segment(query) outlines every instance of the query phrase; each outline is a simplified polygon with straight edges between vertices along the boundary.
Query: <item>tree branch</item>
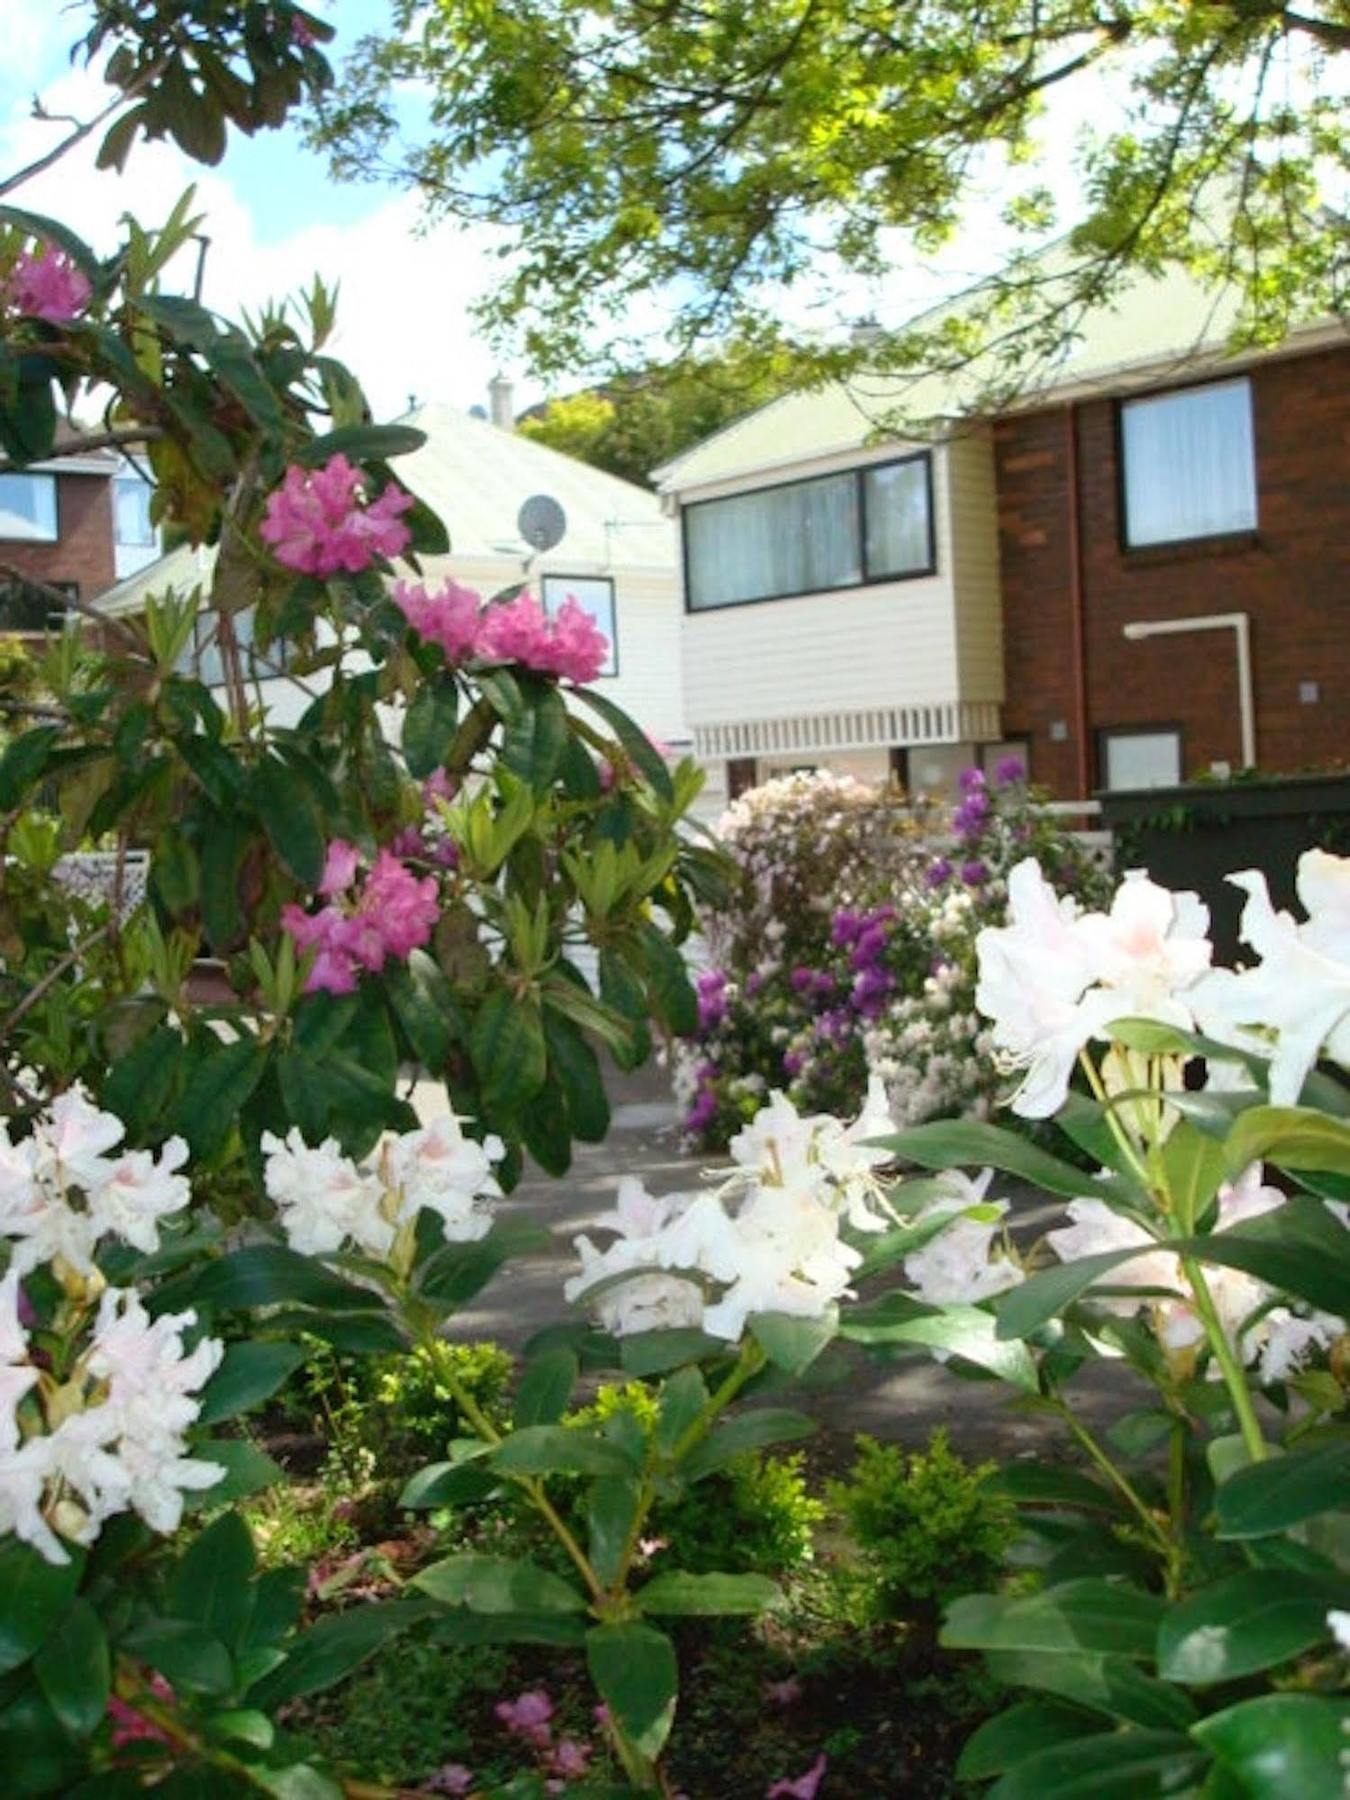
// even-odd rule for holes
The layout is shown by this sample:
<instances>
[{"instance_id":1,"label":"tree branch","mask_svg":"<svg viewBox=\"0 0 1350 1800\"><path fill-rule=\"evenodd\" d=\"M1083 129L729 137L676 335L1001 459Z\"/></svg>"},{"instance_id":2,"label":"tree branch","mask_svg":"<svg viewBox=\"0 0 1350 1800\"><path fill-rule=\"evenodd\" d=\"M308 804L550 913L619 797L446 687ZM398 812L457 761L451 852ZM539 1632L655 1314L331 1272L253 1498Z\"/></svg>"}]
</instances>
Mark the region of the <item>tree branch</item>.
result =
<instances>
[{"instance_id":1,"label":"tree branch","mask_svg":"<svg viewBox=\"0 0 1350 1800\"><path fill-rule=\"evenodd\" d=\"M167 436L163 428L151 426L121 428L86 434L54 445L51 457L40 460L55 460L59 457L79 455L101 449L138 445ZM6 457L0 457L0 473L31 468L30 462L18 462Z\"/></svg>"},{"instance_id":2,"label":"tree branch","mask_svg":"<svg viewBox=\"0 0 1350 1800\"><path fill-rule=\"evenodd\" d=\"M0 181L0 198L50 168L122 107L137 97L164 71L169 58L163 57L149 67L122 91L101 111L90 120L78 126L50 151L14 174Z\"/></svg>"}]
</instances>

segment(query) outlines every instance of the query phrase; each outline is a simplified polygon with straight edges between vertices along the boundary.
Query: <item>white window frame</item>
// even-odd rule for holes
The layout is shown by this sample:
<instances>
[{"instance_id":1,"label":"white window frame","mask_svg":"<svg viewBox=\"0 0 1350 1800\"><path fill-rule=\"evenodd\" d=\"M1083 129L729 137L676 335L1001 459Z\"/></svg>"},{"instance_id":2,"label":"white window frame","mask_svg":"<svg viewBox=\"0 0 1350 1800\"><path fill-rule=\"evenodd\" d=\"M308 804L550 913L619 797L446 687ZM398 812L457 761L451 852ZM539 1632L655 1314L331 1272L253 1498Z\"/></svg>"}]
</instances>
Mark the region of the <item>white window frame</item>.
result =
<instances>
[{"instance_id":1,"label":"white window frame","mask_svg":"<svg viewBox=\"0 0 1350 1800\"><path fill-rule=\"evenodd\" d=\"M57 477L53 474L30 470L0 472L0 541L12 541L53 543L58 541L60 533L60 511ZM7 483L37 483L49 497L49 507L38 509L50 516L50 527L38 520L30 525L21 514L9 514L5 500L5 487Z\"/></svg>"},{"instance_id":2,"label":"white window frame","mask_svg":"<svg viewBox=\"0 0 1350 1800\"><path fill-rule=\"evenodd\" d=\"M541 576L540 587L542 604L547 615L555 616L570 594L592 618L608 640L610 653L598 674L603 677L618 676L619 666L616 581L612 576L571 574L548 571ZM588 600L587 590L602 589L608 590L605 605L608 621Z\"/></svg>"},{"instance_id":3,"label":"white window frame","mask_svg":"<svg viewBox=\"0 0 1350 1800\"><path fill-rule=\"evenodd\" d=\"M1111 754L1114 745L1149 739L1160 741L1170 739L1175 752L1174 769L1166 778L1143 783L1142 788L1179 786L1184 777L1184 748L1182 731L1179 726L1160 724L1103 728L1098 733L1099 757L1102 788L1107 791L1138 791L1141 785L1137 782L1117 782L1112 779Z\"/></svg>"}]
</instances>

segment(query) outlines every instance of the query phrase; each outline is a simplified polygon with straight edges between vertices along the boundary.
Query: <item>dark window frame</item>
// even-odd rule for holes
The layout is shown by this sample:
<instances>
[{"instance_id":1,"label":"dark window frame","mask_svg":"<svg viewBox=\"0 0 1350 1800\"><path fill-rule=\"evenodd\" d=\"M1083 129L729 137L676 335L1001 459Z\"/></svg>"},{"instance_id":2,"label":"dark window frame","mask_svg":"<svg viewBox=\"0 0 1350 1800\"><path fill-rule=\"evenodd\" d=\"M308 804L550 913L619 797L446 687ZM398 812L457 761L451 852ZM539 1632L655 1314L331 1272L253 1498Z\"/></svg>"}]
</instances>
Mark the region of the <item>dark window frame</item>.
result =
<instances>
[{"instance_id":1,"label":"dark window frame","mask_svg":"<svg viewBox=\"0 0 1350 1800\"><path fill-rule=\"evenodd\" d=\"M616 578L611 574L600 575L561 571L546 570L540 572L540 602L545 614L550 616L546 593L547 584L555 582L587 582L608 584L610 592L610 616L613 629L609 636L612 666L602 671L598 679L610 679L618 676L620 668L619 633Z\"/></svg>"},{"instance_id":2,"label":"dark window frame","mask_svg":"<svg viewBox=\"0 0 1350 1800\"><path fill-rule=\"evenodd\" d=\"M1255 389L1249 370L1241 370L1119 396L1114 405L1114 441L1118 547L1127 557L1145 559L1194 546L1216 546L1254 540L1260 528L1261 509ZM1125 409L1133 404L1155 401L1218 386L1235 385L1240 382L1247 386L1252 429L1252 470L1257 519L1253 525L1226 527L1218 531L1133 543L1129 536L1128 491L1124 423Z\"/></svg>"},{"instance_id":3,"label":"dark window frame","mask_svg":"<svg viewBox=\"0 0 1350 1800\"><path fill-rule=\"evenodd\" d=\"M855 592L861 589L931 577L938 573L933 452L926 450L804 477L791 478L681 505L680 534L684 612L688 616L769 604L817 595ZM692 604L688 532L685 523L686 515L701 507L724 504L787 488L801 487L852 475L857 487L858 551L862 577L857 581L699 606ZM927 555L925 565L911 570L872 576L867 573L867 475L871 472L918 462L924 466L925 484Z\"/></svg>"},{"instance_id":4,"label":"dark window frame","mask_svg":"<svg viewBox=\"0 0 1350 1800\"><path fill-rule=\"evenodd\" d=\"M60 543L62 532L62 502L61 481L57 474L49 471L29 469L5 469L0 473L9 478L33 480L50 482L53 500L54 531L51 536L28 535L8 536L0 529L0 543L53 545Z\"/></svg>"},{"instance_id":5,"label":"dark window frame","mask_svg":"<svg viewBox=\"0 0 1350 1800\"><path fill-rule=\"evenodd\" d=\"M1177 739L1178 759L1178 782L1184 782L1186 763L1186 730L1180 722L1172 720L1160 720L1143 723L1135 722L1117 725L1098 725L1094 730L1097 789L1104 792L1133 790L1113 790L1108 787L1108 765L1107 748L1109 739L1148 736L1170 733Z\"/></svg>"}]
</instances>

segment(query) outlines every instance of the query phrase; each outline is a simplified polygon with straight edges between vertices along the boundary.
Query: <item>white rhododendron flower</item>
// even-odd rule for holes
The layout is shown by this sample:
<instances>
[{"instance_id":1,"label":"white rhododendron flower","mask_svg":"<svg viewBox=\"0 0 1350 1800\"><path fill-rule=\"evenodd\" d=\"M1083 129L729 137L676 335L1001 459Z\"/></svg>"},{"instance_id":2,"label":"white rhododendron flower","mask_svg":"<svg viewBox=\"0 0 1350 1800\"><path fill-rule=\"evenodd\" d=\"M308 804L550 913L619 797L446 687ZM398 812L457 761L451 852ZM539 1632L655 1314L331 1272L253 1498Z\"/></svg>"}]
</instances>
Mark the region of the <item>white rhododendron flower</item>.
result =
<instances>
[{"instance_id":1,"label":"white rhododendron flower","mask_svg":"<svg viewBox=\"0 0 1350 1800\"><path fill-rule=\"evenodd\" d=\"M414 1217L424 1207L439 1214L447 1241L470 1241L484 1236L492 1225L492 1203L502 1193L491 1168L506 1153L502 1140L494 1135L478 1141L463 1134L459 1120L447 1114L426 1127L389 1140L386 1151L391 1182L402 1190L400 1217Z\"/></svg>"},{"instance_id":2,"label":"white rhododendron flower","mask_svg":"<svg viewBox=\"0 0 1350 1800\"><path fill-rule=\"evenodd\" d=\"M1082 1049L1117 1019L1140 1016L1190 1030L1196 1022L1190 992L1209 970L1208 911L1193 893L1170 893L1136 871L1118 889L1109 913L1080 914L1072 901L1055 895L1035 859L1026 859L1009 871L1008 925L982 929L976 940L979 968L976 1005L992 1022L992 1044L1010 1066L1022 1070L1022 1082L1010 1105L1023 1117L1050 1117L1063 1104L1075 1063Z\"/></svg>"},{"instance_id":3,"label":"white rhododendron flower","mask_svg":"<svg viewBox=\"0 0 1350 1800\"><path fill-rule=\"evenodd\" d=\"M1290 913L1273 908L1264 874L1250 869L1228 878L1249 895L1240 922L1240 937L1261 959L1253 969L1213 972L1196 992L1197 1013L1204 1031L1223 1040L1269 1052L1274 1044L1268 1082L1272 1105L1297 1104L1304 1082L1321 1054L1350 1068L1350 859L1311 849L1298 860L1297 892L1308 918L1300 925Z\"/></svg>"},{"instance_id":4,"label":"white rhododendron flower","mask_svg":"<svg viewBox=\"0 0 1350 1800\"><path fill-rule=\"evenodd\" d=\"M1341 1649L1350 1653L1350 1611L1332 1610L1327 1615L1327 1624L1336 1642Z\"/></svg>"},{"instance_id":5,"label":"white rhododendron flower","mask_svg":"<svg viewBox=\"0 0 1350 1800\"><path fill-rule=\"evenodd\" d=\"M103 1231L109 1231L149 1255L158 1248L158 1225L160 1218L182 1210L191 1201L190 1184L178 1171L188 1160L188 1144L177 1135L163 1144L158 1161L147 1151L130 1151L120 1157L90 1193L91 1208Z\"/></svg>"},{"instance_id":6,"label":"white rhododendron flower","mask_svg":"<svg viewBox=\"0 0 1350 1800\"><path fill-rule=\"evenodd\" d=\"M119 1119L94 1107L78 1084L52 1101L46 1119L39 1121L34 1134L39 1148L39 1164L66 1184L88 1188L96 1185L109 1174L106 1153L122 1141L126 1130Z\"/></svg>"},{"instance_id":7,"label":"white rhododendron flower","mask_svg":"<svg viewBox=\"0 0 1350 1800\"><path fill-rule=\"evenodd\" d=\"M389 1217L380 1210L385 1190L379 1179L342 1154L336 1139L330 1137L317 1146L308 1146L297 1128L292 1127L284 1141L266 1132L260 1141L265 1158L265 1186L291 1247L306 1255L334 1253L350 1241L375 1258L385 1255L394 1240L395 1228Z\"/></svg>"},{"instance_id":8,"label":"white rhododendron flower","mask_svg":"<svg viewBox=\"0 0 1350 1800\"><path fill-rule=\"evenodd\" d=\"M873 1082L863 1113L850 1126L825 1115L803 1116L781 1092L775 1092L731 1145L736 1168L719 1186L690 1194L655 1199L632 1177L620 1181L616 1210L595 1223L615 1235L603 1251L584 1233L575 1240L581 1271L564 1285L568 1299L587 1299L608 1329L622 1334L672 1323L699 1325L709 1334L734 1342L743 1335L749 1317L769 1312L821 1318L845 1293L863 1254L841 1235L845 1224L861 1231L883 1230L887 1223L878 1173L888 1156L866 1142L893 1129L880 1080Z\"/></svg>"},{"instance_id":9,"label":"white rhododendron flower","mask_svg":"<svg viewBox=\"0 0 1350 1800\"><path fill-rule=\"evenodd\" d=\"M1143 1227L1095 1197L1073 1199L1065 1209L1073 1224L1046 1233L1046 1240L1062 1262L1071 1262L1107 1252L1138 1248L1145 1252L1119 1265L1102 1278L1103 1284L1114 1288L1165 1290L1177 1295L1186 1290L1178 1258L1167 1251L1147 1248L1156 1241ZM1132 1316L1142 1304L1140 1295L1094 1295L1095 1304L1120 1316Z\"/></svg>"},{"instance_id":10,"label":"white rhododendron flower","mask_svg":"<svg viewBox=\"0 0 1350 1800\"><path fill-rule=\"evenodd\" d=\"M937 1180L946 1191L927 1203L913 1218L916 1225L945 1219L952 1221L930 1241L904 1258L903 1269L918 1298L930 1305L978 1303L1021 1283L1026 1277L1020 1265L1001 1251L992 1255L1009 1203L985 1199L993 1173L987 1168L975 1179L958 1170L945 1171ZM990 1220L971 1215L972 1207L998 1215Z\"/></svg>"}]
</instances>

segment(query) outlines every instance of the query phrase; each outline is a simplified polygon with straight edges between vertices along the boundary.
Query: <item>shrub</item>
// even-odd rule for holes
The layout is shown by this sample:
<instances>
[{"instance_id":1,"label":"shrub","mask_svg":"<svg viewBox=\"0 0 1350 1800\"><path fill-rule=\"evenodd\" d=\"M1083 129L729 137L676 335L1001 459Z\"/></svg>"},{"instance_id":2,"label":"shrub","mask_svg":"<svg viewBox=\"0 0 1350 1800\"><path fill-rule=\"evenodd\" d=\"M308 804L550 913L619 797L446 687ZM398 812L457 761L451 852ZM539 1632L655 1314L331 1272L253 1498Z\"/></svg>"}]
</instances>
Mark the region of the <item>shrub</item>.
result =
<instances>
[{"instance_id":1,"label":"shrub","mask_svg":"<svg viewBox=\"0 0 1350 1800\"><path fill-rule=\"evenodd\" d=\"M1014 1506L990 1486L994 1464L969 1465L952 1449L944 1429L933 1432L926 1451L912 1452L861 1435L857 1441L858 1454L849 1481L830 1484L829 1497L843 1515L858 1545L877 1617L933 1616L940 1605L998 1579L1017 1523Z\"/></svg>"}]
</instances>

